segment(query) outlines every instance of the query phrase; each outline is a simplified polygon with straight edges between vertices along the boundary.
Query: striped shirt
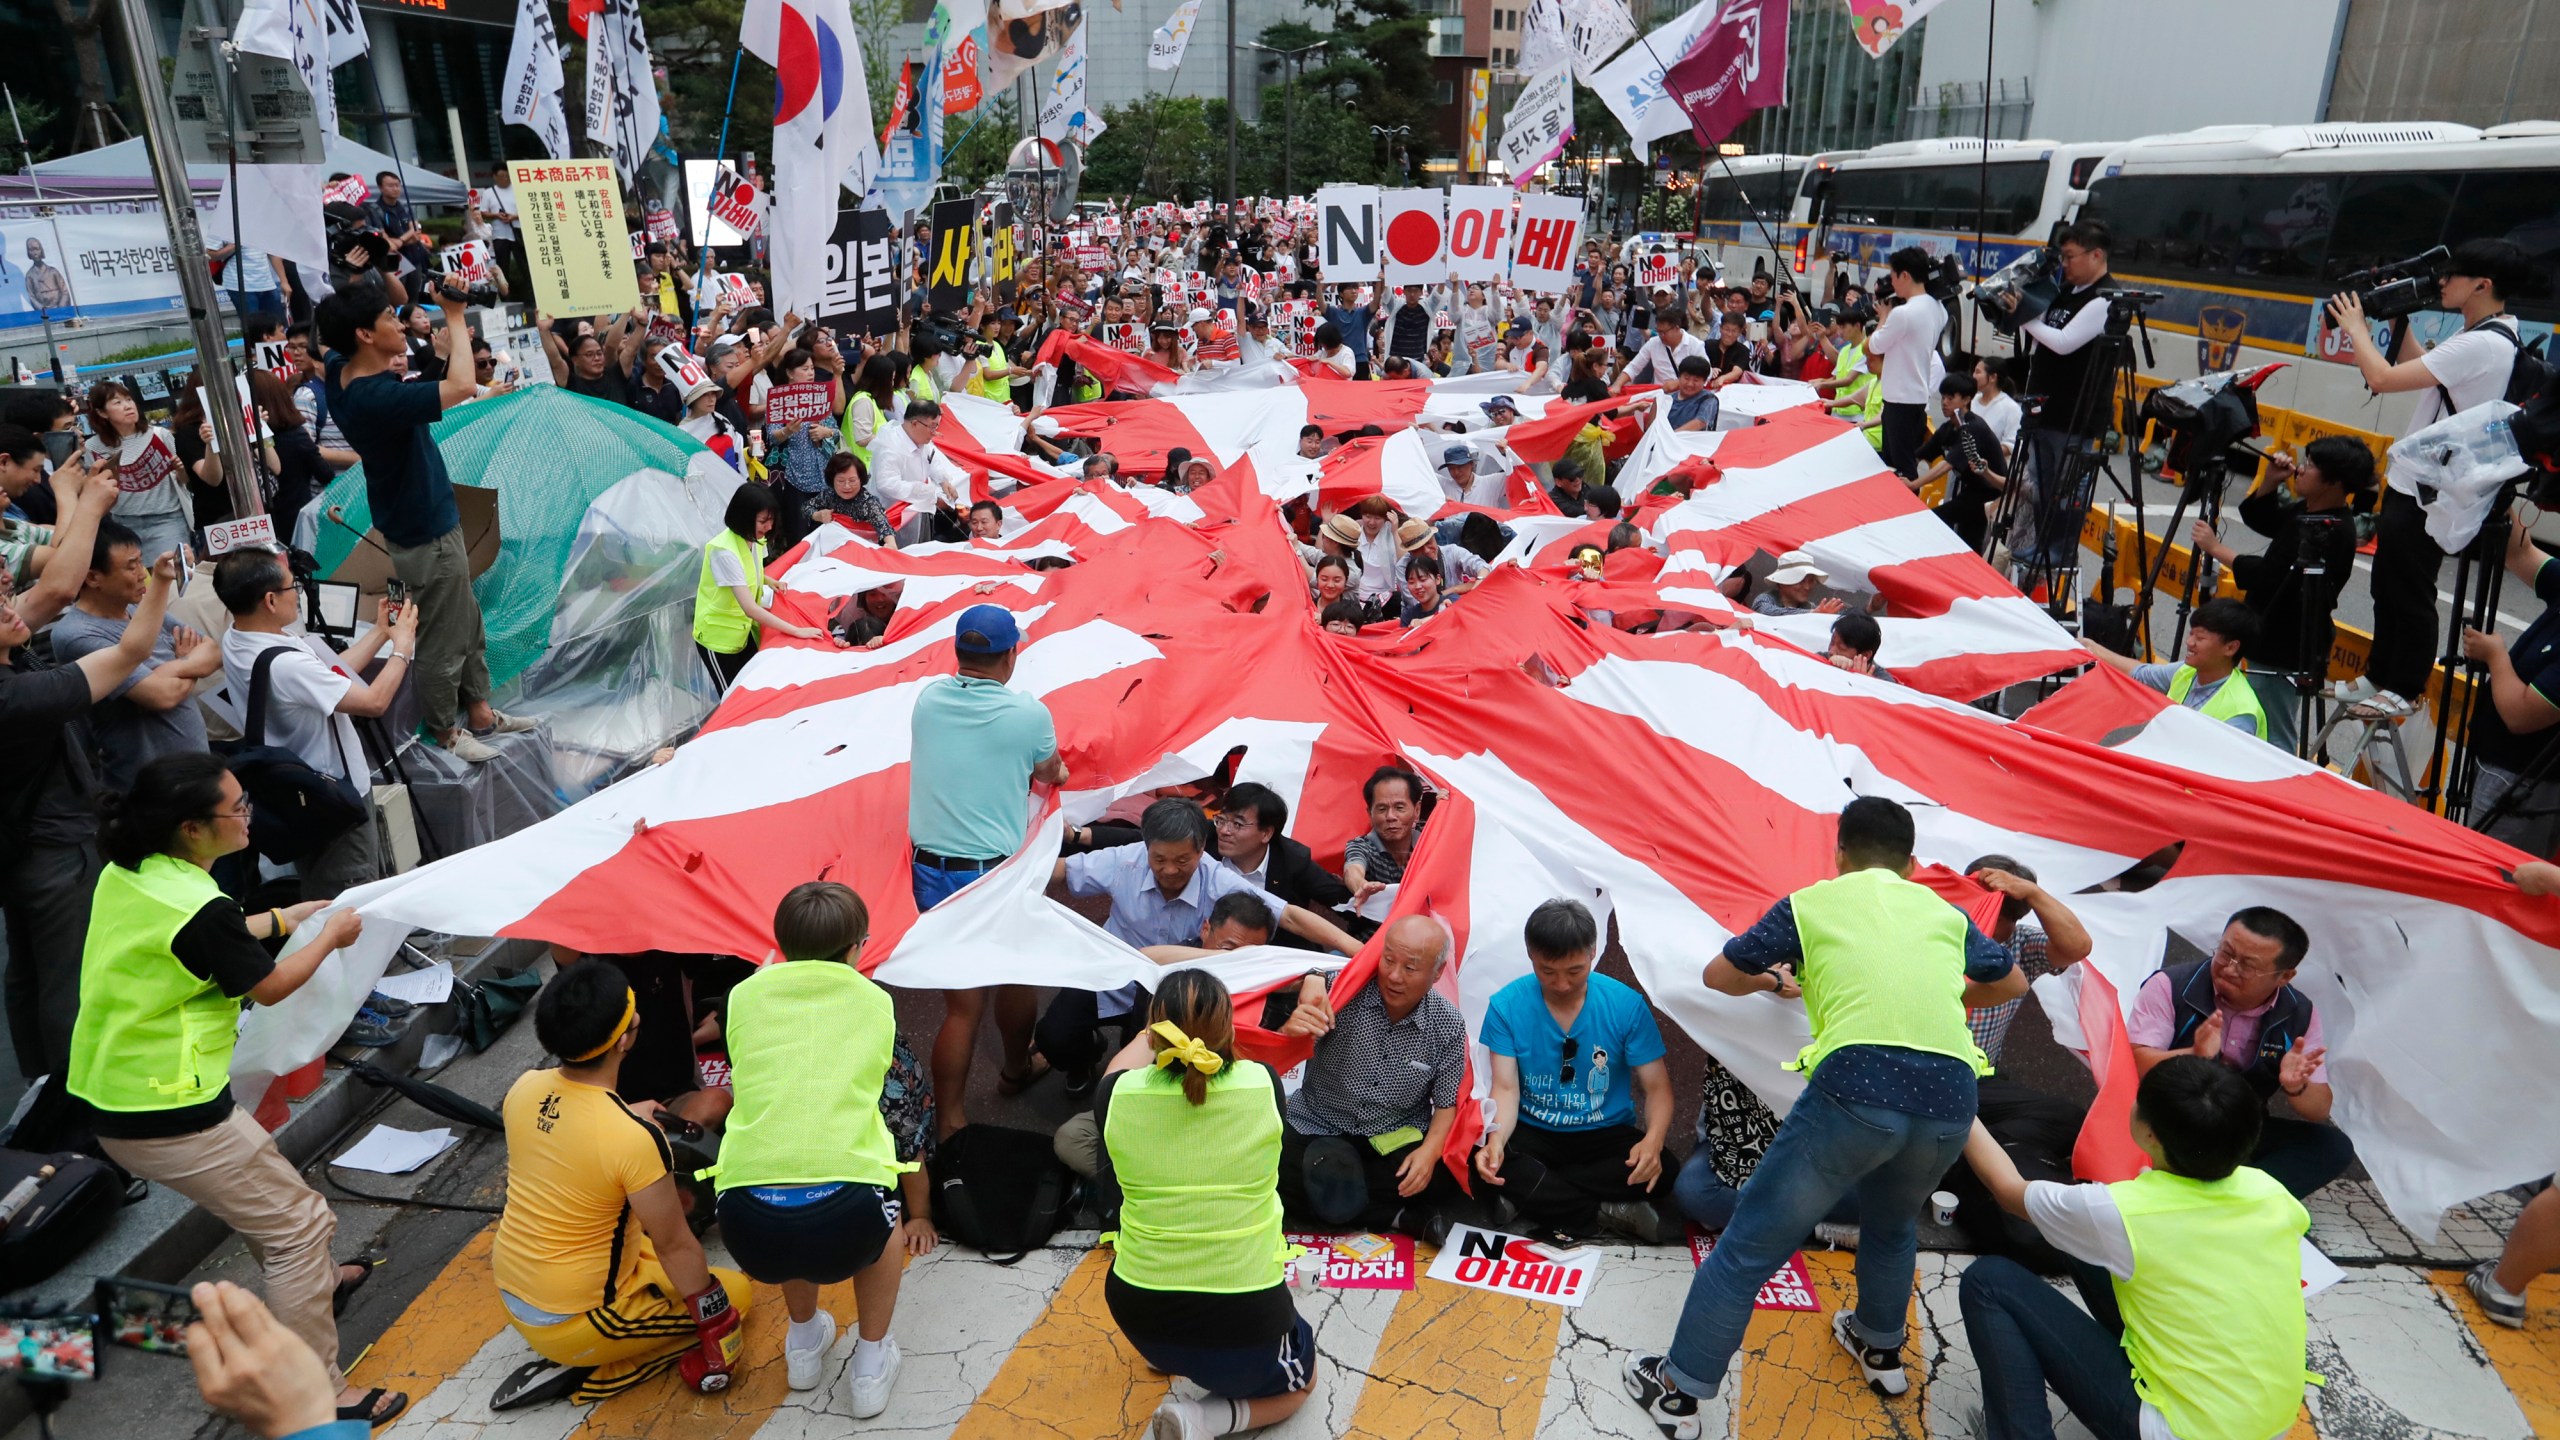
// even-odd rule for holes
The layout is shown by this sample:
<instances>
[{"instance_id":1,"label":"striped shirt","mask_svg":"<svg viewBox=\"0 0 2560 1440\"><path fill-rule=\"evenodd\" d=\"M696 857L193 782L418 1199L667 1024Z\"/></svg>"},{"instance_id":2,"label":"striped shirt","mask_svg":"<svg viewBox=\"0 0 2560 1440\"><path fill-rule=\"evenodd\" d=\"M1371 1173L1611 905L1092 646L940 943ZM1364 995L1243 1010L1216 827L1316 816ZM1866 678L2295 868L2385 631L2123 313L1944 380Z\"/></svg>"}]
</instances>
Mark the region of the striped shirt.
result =
<instances>
[{"instance_id":1,"label":"striped shirt","mask_svg":"<svg viewBox=\"0 0 2560 1440\"><path fill-rule=\"evenodd\" d=\"M1967 1008L1967 1020L1974 1042L1995 1067L2000 1063L2007 1033L2025 997L2021 996L1985 1007ZM2046 933L2029 918L2019 923L2005 947L2019 968L2031 978L2050 973Z\"/></svg>"},{"instance_id":2,"label":"striped shirt","mask_svg":"<svg viewBox=\"0 0 2560 1440\"><path fill-rule=\"evenodd\" d=\"M1434 1111L1456 1106L1464 1076L1468 1036L1455 1005L1433 990L1403 1020L1390 1019L1375 983L1365 985L1337 1011L1333 1028L1315 1044L1302 1087L1288 1100L1288 1124L1302 1134L1372 1137L1407 1127L1427 1129Z\"/></svg>"}]
</instances>

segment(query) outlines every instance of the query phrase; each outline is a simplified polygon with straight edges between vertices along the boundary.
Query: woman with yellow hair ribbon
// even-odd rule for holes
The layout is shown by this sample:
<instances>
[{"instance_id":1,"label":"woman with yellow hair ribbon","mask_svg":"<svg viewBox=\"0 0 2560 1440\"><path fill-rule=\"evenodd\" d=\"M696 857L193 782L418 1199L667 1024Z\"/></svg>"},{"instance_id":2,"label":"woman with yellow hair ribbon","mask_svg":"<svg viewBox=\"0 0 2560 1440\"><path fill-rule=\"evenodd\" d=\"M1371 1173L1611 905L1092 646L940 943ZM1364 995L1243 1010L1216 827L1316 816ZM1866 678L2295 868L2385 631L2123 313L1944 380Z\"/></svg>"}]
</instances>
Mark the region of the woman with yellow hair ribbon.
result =
<instances>
[{"instance_id":1,"label":"woman with yellow hair ribbon","mask_svg":"<svg viewBox=\"0 0 2560 1440\"><path fill-rule=\"evenodd\" d=\"M1285 1245L1277 1187L1284 1093L1269 1067L1235 1057L1232 1003L1224 984L1204 970L1170 972L1155 993L1147 1031L1115 1057L1095 1103L1107 1170L1121 1192L1113 1265L1105 1285L1105 1302L1135 1349L1157 1370L1188 1378L1210 1393L1204 1401L1170 1396L1154 1415L1150 1440L1200 1440L1279 1423L1298 1410L1312 1391L1313 1331L1296 1310L1284 1277Z\"/></svg>"}]
</instances>

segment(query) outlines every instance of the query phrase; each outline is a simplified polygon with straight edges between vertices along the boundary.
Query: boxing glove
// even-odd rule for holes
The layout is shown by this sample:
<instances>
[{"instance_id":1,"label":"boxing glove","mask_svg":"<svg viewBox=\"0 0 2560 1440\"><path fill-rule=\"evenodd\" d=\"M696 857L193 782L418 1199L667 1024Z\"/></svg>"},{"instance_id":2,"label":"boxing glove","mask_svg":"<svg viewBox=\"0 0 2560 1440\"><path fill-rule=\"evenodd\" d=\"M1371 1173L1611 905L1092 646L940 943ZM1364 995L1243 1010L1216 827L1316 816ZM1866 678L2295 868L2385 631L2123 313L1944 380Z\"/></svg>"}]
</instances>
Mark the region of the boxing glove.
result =
<instances>
[{"instance_id":1,"label":"boxing glove","mask_svg":"<svg viewBox=\"0 0 2560 1440\"><path fill-rule=\"evenodd\" d=\"M686 1301L695 1321L697 1341L679 1360L677 1369L684 1382L699 1393L710 1394L726 1389L743 1347L740 1316L719 1284L715 1283Z\"/></svg>"}]
</instances>

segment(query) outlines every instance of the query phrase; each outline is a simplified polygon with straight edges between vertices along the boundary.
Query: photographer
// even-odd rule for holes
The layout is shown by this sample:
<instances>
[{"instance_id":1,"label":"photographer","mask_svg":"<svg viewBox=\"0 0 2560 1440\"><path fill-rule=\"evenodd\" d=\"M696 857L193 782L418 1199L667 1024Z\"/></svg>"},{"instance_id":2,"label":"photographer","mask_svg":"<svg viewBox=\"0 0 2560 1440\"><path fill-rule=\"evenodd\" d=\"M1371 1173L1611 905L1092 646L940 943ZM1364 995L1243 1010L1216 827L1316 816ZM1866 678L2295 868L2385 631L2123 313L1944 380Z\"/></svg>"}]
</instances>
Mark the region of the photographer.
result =
<instances>
[{"instance_id":1,"label":"photographer","mask_svg":"<svg viewBox=\"0 0 2560 1440\"><path fill-rule=\"evenodd\" d=\"M2076 478L2065 475L2074 454L2092 456L2112 417L2104 396L2112 379L2092 346L2106 328L2111 308L2103 293L2117 288L2108 268L2109 231L2097 221L2083 221L2066 228L2057 248L2062 291L2040 318L2020 324L2019 336L2033 343L2028 362L2025 415L2021 424L2016 471L2025 481L2027 504L2011 542L2014 557L2023 567L2053 569L2069 565L2076 557L2087 492L2094 480L2094 467ZM2014 291L2003 300L2013 310L2018 302Z\"/></svg>"},{"instance_id":2,"label":"photographer","mask_svg":"<svg viewBox=\"0 0 2560 1440\"><path fill-rule=\"evenodd\" d=\"M2331 613L2351 571L2356 539L2351 506L2374 484L2374 458L2361 442L2342 435L2312 441L2299 461L2274 457L2237 511L2243 524L2270 541L2261 555L2243 555L2221 540L2208 522L2196 520L2191 534L2197 551L2230 569L2248 607L2260 616L2260 636L2251 649L2252 670L2292 674L2307 670L2325 675L2333 631ZM2315 582L2303 573L2307 561L2324 571ZM2284 481L2289 475L2299 502L2284 498Z\"/></svg>"},{"instance_id":3,"label":"photographer","mask_svg":"<svg viewBox=\"0 0 2560 1440\"><path fill-rule=\"evenodd\" d=\"M1947 326L1946 308L1926 290L1931 264L1929 254L1914 245L1892 252L1890 282L1898 303L1869 341L1866 368L1881 379L1883 457L1889 468L1908 482L1917 474L1918 452L1930 435L1929 408L1937 384L1931 368Z\"/></svg>"},{"instance_id":4,"label":"photographer","mask_svg":"<svg viewBox=\"0 0 2560 1440\"><path fill-rule=\"evenodd\" d=\"M375 226L366 208L344 202L331 202L323 206L329 256L329 289L344 289L374 278L386 291L387 303L394 306L408 304L410 297L399 276L401 256L392 239Z\"/></svg>"},{"instance_id":5,"label":"photographer","mask_svg":"<svg viewBox=\"0 0 2560 1440\"><path fill-rule=\"evenodd\" d=\"M2428 350L2418 350L2411 325L2402 324L2397 364L2385 358L2371 334L2361 297L2351 293L2333 297L2326 312L2351 347L2354 363L2368 388L2376 394L2420 392L2408 428L2413 432L2453 414L2503 397L2522 343L2516 322L2504 306L2530 274L2530 262L2519 246L2502 239L2475 239L2454 249L2439 285L2440 307L2462 315L2463 331ZM2434 664L2436 582L2445 554L2425 532L2425 516L2412 482L2389 478L2379 513L2371 580L2375 628L2365 675L2394 701L2423 695Z\"/></svg>"},{"instance_id":6,"label":"photographer","mask_svg":"<svg viewBox=\"0 0 2560 1440\"><path fill-rule=\"evenodd\" d=\"M406 353L406 339L383 288L362 284L333 294L317 312L321 338L331 351L323 390L326 407L363 463L371 515L421 616L414 665L425 729L459 759L482 764L498 754L460 724L465 712L474 731L519 732L533 729L532 722L501 714L490 707L484 633L452 485L430 427L448 408L472 399L476 384L468 366L453 366L439 382L403 383L393 367ZM449 333L465 334L463 287L447 281L434 292Z\"/></svg>"},{"instance_id":7,"label":"photographer","mask_svg":"<svg viewBox=\"0 0 2560 1440\"><path fill-rule=\"evenodd\" d=\"M2475 688L2467 736L2478 766L2468 823L2539 858L2549 859L2560 846L2560 788L2540 761L2560 714L2560 634L2560 571L2532 540L2526 518L2519 513L2510 527L2504 561L2509 574L2530 588L2546 607L2511 647L2499 634L2465 628L2462 644L2463 655L2487 668L2487 685ZM2479 824L2495 812L2493 823Z\"/></svg>"}]
</instances>

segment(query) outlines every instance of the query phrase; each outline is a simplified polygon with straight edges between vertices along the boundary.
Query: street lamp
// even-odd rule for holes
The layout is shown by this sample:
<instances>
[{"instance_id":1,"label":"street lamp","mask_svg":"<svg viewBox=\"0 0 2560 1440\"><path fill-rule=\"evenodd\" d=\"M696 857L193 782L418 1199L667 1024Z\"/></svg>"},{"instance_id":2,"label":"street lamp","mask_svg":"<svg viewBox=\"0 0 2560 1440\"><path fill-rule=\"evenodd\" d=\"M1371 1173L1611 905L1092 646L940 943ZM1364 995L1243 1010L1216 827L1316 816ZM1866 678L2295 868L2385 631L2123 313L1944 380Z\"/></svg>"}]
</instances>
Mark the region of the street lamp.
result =
<instances>
[{"instance_id":1,"label":"street lamp","mask_svg":"<svg viewBox=\"0 0 2560 1440\"><path fill-rule=\"evenodd\" d=\"M1400 151L1403 138L1409 135L1410 126L1382 127L1372 125L1369 129L1374 136L1389 137L1391 165L1401 171Z\"/></svg>"},{"instance_id":2,"label":"street lamp","mask_svg":"<svg viewBox=\"0 0 2560 1440\"><path fill-rule=\"evenodd\" d=\"M1280 57L1284 64L1284 158L1282 192L1284 196L1294 194L1292 158L1294 139L1294 91L1301 58L1329 47L1329 42L1320 41L1294 49L1285 50L1246 41L1242 47Z\"/></svg>"}]
</instances>

